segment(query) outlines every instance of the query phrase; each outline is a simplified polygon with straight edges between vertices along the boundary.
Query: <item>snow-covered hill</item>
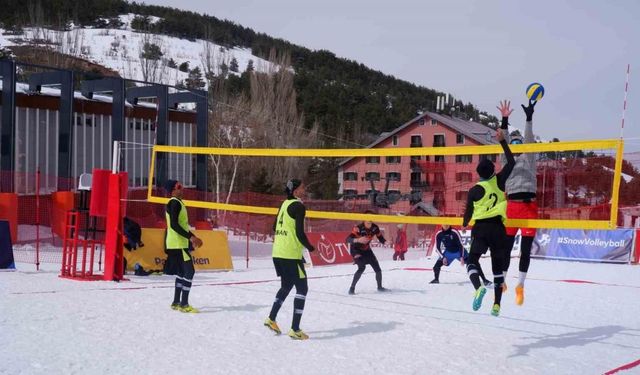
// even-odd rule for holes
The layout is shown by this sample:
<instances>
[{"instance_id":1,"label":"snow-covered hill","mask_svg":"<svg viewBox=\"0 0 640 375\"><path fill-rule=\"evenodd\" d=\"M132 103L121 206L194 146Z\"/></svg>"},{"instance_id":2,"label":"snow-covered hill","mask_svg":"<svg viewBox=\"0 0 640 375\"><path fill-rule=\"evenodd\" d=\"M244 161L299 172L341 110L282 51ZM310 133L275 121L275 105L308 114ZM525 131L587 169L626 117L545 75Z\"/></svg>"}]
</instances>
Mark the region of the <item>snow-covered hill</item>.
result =
<instances>
[{"instance_id":1,"label":"snow-covered hill","mask_svg":"<svg viewBox=\"0 0 640 375\"><path fill-rule=\"evenodd\" d=\"M222 64L229 67L234 57L238 64L238 72L228 71L228 74L240 74L246 70L251 59L256 71L267 71L272 68L272 64L261 58L254 56L251 50L246 48L228 48L208 41L180 39L175 37L137 32L130 27L135 14L120 15L123 25L118 28L82 28L73 26L67 31L60 31L44 28L25 28L21 34L10 34L0 28L0 47L22 46L27 45L46 46L62 53L85 59L117 71L122 77L137 80L147 80L159 83L174 85L187 79L189 73L177 69L182 64L187 62L190 70L198 67L203 74L208 71L220 76ZM140 55L145 42L157 45L160 49L162 56L154 71L144 74ZM175 67L168 66L171 59L176 63ZM150 19L152 23L158 21L158 17Z\"/></svg>"}]
</instances>

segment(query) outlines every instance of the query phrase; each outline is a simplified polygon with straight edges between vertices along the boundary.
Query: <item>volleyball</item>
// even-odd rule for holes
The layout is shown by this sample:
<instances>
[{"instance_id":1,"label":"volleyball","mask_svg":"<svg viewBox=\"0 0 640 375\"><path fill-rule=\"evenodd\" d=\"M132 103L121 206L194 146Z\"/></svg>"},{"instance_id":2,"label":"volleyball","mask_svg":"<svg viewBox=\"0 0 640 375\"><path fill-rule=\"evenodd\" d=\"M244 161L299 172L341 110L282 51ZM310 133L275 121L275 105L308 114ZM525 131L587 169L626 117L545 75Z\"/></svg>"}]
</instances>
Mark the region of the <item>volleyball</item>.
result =
<instances>
[{"instance_id":1,"label":"volleyball","mask_svg":"<svg viewBox=\"0 0 640 375\"><path fill-rule=\"evenodd\" d=\"M526 91L526 94L529 99L530 100L537 101L541 99L544 95L544 87L539 83L532 83L527 87Z\"/></svg>"}]
</instances>

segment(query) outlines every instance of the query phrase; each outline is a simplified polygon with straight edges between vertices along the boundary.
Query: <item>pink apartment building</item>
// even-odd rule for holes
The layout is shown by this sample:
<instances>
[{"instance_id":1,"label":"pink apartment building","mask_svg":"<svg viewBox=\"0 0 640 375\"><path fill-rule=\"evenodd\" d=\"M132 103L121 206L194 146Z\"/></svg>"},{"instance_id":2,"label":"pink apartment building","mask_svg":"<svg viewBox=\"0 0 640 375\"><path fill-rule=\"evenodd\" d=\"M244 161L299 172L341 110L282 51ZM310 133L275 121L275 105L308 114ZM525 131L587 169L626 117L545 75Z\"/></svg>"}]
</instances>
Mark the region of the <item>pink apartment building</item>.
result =
<instances>
[{"instance_id":1,"label":"pink apartment building","mask_svg":"<svg viewBox=\"0 0 640 375\"><path fill-rule=\"evenodd\" d=\"M433 216L462 216L468 191L477 179L475 168L480 159L478 155L428 156L420 153L420 148L495 144L495 131L482 124L431 112L425 112L391 132L383 133L380 138L367 147L401 148L416 147L416 155L409 157L381 157L351 158L341 162L338 175L339 192L345 200L376 200L378 208L388 206L388 213L420 214L420 211ZM489 158L496 162L496 155L490 155Z\"/></svg>"}]
</instances>

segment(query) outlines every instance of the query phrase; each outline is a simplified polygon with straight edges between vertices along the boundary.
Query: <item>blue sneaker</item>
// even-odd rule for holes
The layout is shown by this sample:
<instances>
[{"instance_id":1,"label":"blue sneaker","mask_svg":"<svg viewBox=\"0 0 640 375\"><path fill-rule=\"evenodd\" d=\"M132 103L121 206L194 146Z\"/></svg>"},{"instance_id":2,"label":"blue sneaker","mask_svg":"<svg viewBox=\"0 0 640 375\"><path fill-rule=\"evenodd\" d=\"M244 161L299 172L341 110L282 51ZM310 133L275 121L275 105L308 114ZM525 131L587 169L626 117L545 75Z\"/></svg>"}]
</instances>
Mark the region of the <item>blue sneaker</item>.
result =
<instances>
[{"instance_id":1,"label":"blue sneaker","mask_svg":"<svg viewBox=\"0 0 640 375\"><path fill-rule=\"evenodd\" d=\"M486 294L486 289L483 285L476 290L473 302L473 306L472 307L474 311L476 311L480 309L484 295Z\"/></svg>"}]
</instances>

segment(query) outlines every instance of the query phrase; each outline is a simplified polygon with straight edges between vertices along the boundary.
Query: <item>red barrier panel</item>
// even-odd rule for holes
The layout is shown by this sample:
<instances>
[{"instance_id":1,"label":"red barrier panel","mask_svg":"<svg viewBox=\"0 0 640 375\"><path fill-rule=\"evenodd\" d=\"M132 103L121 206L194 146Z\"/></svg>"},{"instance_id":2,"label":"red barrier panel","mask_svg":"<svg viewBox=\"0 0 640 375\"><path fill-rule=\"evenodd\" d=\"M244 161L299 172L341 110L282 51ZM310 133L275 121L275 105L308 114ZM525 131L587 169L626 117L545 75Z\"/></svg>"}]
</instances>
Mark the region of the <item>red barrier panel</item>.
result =
<instances>
[{"instance_id":1,"label":"red barrier panel","mask_svg":"<svg viewBox=\"0 0 640 375\"><path fill-rule=\"evenodd\" d=\"M311 262L314 266L323 265L348 264L352 263L353 259L349 251L349 245L345 243L345 240L349 234L349 232L324 232L322 233L307 233L307 236L312 245L316 248L316 251L310 253Z\"/></svg>"},{"instance_id":2,"label":"red barrier panel","mask_svg":"<svg viewBox=\"0 0 640 375\"><path fill-rule=\"evenodd\" d=\"M633 263L637 264L640 263L640 229L636 229L635 248L635 253L631 263Z\"/></svg>"},{"instance_id":3,"label":"red barrier panel","mask_svg":"<svg viewBox=\"0 0 640 375\"><path fill-rule=\"evenodd\" d=\"M109 186L109 176L112 171L95 169L92 172L92 181L90 203L90 215L98 217L107 217L107 208L108 200L106 199Z\"/></svg>"},{"instance_id":4,"label":"red barrier panel","mask_svg":"<svg viewBox=\"0 0 640 375\"><path fill-rule=\"evenodd\" d=\"M11 239L14 244L18 241L18 198L17 194L13 193L0 193L0 220L5 220L9 222Z\"/></svg>"},{"instance_id":5,"label":"red barrier panel","mask_svg":"<svg viewBox=\"0 0 640 375\"><path fill-rule=\"evenodd\" d=\"M75 207L75 196L74 192L64 191L56 192L51 194L52 206L53 206L52 213L51 228L52 232L59 236L61 238L65 238L65 220L67 211L73 210Z\"/></svg>"}]
</instances>

